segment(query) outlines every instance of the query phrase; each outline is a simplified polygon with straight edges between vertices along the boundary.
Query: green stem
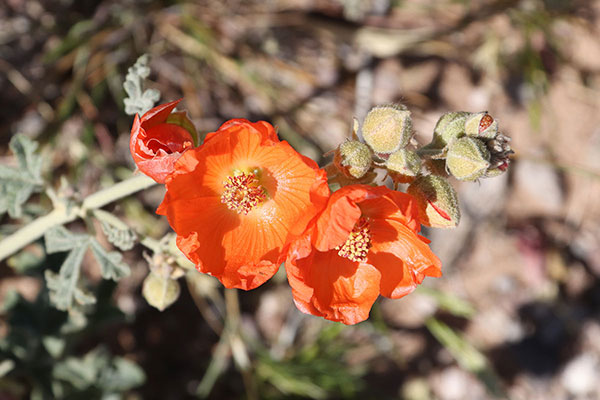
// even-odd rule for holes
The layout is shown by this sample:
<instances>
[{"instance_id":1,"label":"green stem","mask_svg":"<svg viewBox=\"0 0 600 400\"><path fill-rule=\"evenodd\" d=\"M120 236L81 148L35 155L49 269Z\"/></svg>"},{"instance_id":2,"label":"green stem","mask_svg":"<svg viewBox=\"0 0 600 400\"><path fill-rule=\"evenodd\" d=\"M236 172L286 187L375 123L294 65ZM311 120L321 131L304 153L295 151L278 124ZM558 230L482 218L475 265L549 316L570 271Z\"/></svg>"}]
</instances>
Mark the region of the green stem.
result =
<instances>
[{"instance_id":1,"label":"green stem","mask_svg":"<svg viewBox=\"0 0 600 400\"><path fill-rule=\"evenodd\" d=\"M150 187L156 184L151 178L140 174L127 179L115 185L92 194L84 199L80 206L68 207L57 207L47 215L36 219L13 234L6 237L0 242L0 261L10 256L22 248L43 236L45 232L54 227L68 223L73 221L79 217L85 216L89 212L132 194Z\"/></svg>"}]
</instances>

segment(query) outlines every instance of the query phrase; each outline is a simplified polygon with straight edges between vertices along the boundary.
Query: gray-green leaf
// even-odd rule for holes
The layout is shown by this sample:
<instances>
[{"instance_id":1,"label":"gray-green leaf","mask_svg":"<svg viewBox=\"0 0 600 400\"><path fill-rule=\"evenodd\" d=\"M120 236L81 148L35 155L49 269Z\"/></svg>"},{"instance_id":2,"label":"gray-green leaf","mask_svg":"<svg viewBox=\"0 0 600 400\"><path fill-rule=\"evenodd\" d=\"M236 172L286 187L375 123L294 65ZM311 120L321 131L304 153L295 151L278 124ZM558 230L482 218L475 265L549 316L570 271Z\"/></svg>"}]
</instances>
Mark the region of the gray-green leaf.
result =
<instances>
[{"instance_id":1,"label":"gray-green leaf","mask_svg":"<svg viewBox=\"0 0 600 400\"><path fill-rule=\"evenodd\" d=\"M101 268L101 274L104 279L110 279L117 281L124 277L128 276L130 273L130 269L128 265L122 261L122 255L117 252L107 252L93 237L90 241L92 251Z\"/></svg>"},{"instance_id":2,"label":"gray-green leaf","mask_svg":"<svg viewBox=\"0 0 600 400\"><path fill-rule=\"evenodd\" d=\"M67 310L71 308L74 300L80 302L83 300L86 304L90 301L89 296L85 296L77 286L79 278L81 264L89 243L88 241L78 244L72 249L61 266L58 274L48 270L45 271L45 276L50 296L50 301L60 310Z\"/></svg>"},{"instance_id":3,"label":"gray-green leaf","mask_svg":"<svg viewBox=\"0 0 600 400\"><path fill-rule=\"evenodd\" d=\"M145 375L142 369L136 364L126 359L119 357L115 357L110 367L103 369L101 374L96 384L106 392L121 392L129 390L144 383L145 379Z\"/></svg>"},{"instance_id":4,"label":"gray-green leaf","mask_svg":"<svg viewBox=\"0 0 600 400\"><path fill-rule=\"evenodd\" d=\"M133 115L137 113L141 115L153 107L160 97L160 92L155 89L149 89L143 90L143 86L144 80L150 75L150 69L148 65L149 61L149 56L146 53L138 58L135 64L129 68L123 87L129 97L124 99L125 111L128 115Z\"/></svg>"},{"instance_id":5,"label":"gray-green leaf","mask_svg":"<svg viewBox=\"0 0 600 400\"><path fill-rule=\"evenodd\" d=\"M106 236L109 242L121 250L126 251L131 249L134 245L137 239L137 236L133 230L129 229L120 229L111 225L105 221L101 221L102 229Z\"/></svg>"},{"instance_id":6,"label":"gray-green leaf","mask_svg":"<svg viewBox=\"0 0 600 400\"><path fill-rule=\"evenodd\" d=\"M12 218L19 218L22 214L22 206L34 192L40 192L43 186L43 180L41 176L42 158L40 155L35 153L38 144L22 134L17 134L11 140L9 146L17 158L18 163L18 167L11 167L0 164L0 215L7 211Z\"/></svg>"},{"instance_id":7,"label":"gray-green leaf","mask_svg":"<svg viewBox=\"0 0 600 400\"><path fill-rule=\"evenodd\" d=\"M64 252L85 244L89 241L89 235L83 234L74 234L72 233L62 226L58 226L47 231L44 236L46 251L48 253Z\"/></svg>"}]
</instances>

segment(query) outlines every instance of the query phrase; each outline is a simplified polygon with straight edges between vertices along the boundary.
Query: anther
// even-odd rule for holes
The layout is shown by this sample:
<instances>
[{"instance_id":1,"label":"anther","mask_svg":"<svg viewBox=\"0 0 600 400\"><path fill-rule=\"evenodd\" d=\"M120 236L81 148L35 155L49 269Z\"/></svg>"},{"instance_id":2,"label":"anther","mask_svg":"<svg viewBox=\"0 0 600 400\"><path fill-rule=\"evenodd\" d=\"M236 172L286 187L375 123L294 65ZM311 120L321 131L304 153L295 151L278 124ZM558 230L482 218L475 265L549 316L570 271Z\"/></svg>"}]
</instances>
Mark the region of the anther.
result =
<instances>
[{"instance_id":1,"label":"anther","mask_svg":"<svg viewBox=\"0 0 600 400\"><path fill-rule=\"evenodd\" d=\"M227 177L223 184L224 190L221 196L221 203L225 204L229 209L238 213L246 215L264 201L267 197L264 189L261 185L257 177L252 173L239 172Z\"/></svg>"},{"instance_id":2,"label":"anther","mask_svg":"<svg viewBox=\"0 0 600 400\"><path fill-rule=\"evenodd\" d=\"M339 256L343 257L355 262L366 262L368 251L372 246L368 220L362 216L352 230L344 244L336 247Z\"/></svg>"}]
</instances>

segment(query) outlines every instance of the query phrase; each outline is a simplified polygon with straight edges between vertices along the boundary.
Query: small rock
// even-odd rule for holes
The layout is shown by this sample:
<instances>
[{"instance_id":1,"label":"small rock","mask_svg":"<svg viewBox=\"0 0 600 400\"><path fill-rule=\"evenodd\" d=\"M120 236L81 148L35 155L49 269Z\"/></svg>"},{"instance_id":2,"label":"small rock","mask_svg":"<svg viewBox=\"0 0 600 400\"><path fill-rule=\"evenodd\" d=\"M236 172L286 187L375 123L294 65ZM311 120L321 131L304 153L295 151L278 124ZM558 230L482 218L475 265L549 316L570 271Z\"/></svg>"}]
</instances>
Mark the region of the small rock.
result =
<instances>
[{"instance_id":1,"label":"small rock","mask_svg":"<svg viewBox=\"0 0 600 400\"><path fill-rule=\"evenodd\" d=\"M556 171L551 165L527 160L524 160L514 164L515 180L515 184L518 195L520 212L524 214L549 214L554 215L559 213L562 207L564 200L564 195L562 191L560 182Z\"/></svg>"},{"instance_id":2,"label":"small rock","mask_svg":"<svg viewBox=\"0 0 600 400\"><path fill-rule=\"evenodd\" d=\"M575 396L590 394L595 388L600 375L599 364L597 356L590 354L582 354L570 361L566 366L561 376L561 381L563 385L569 393Z\"/></svg>"}]
</instances>

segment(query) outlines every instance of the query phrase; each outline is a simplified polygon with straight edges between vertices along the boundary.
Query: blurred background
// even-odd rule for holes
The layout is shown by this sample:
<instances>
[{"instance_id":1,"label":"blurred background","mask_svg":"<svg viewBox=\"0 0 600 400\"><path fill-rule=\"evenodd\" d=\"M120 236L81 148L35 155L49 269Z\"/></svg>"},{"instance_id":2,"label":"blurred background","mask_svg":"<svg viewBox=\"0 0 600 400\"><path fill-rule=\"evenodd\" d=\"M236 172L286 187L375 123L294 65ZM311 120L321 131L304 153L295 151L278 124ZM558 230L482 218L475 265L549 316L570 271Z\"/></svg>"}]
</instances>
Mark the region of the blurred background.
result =
<instances>
[{"instance_id":1,"label":"blurred background","mask_svg":"<svg viewBox=\"0 0 600 400\"><path fill-rule=\"evenodd\" d=\"M323 155L348 137L354 115L361 120L373 105L400 102L411 109L418 143L429 143L436 120L446 111L490 111L516 152L508 174L474 183L452 182L459 193L463 217L459 229L425 231L443 264L443 278L425 280L423 287L401 300L378 299L368 321L349 327L302 314L295 309L283 271L260 289L239 293L239 314L231 316L237 305L212 278L182 277L180 298L163 313L148 305L141 295L141 283L148 273L147 250L138 245L123 254L133 273L118 284L102 280L92 259L84 259L82 275L98 299L82 329L64 330L68 314L50 307L42 271L59 268L65 254L45 255L41 240L0 265L0 399L67 398L362 399L450 400L507 398L532 400L600 399L600 0L269 0L263 1L3 0L0 7L0 152L3 165L14 162L7 143L18 132L36 140L47 162L45 173L56 188L62 175L81 197L129 176L134 167L128 146L132 117L124 114L122 85L128 67L143 53L151 55L149 87L161 90L161 103L179 98L200 132L210 132L230 118L264 119L278 126L280 137L324 166ZM153 214L165 190L158 186L106 208L141 233L158 239L170 230L165 219ZM52 207L41 194L28 203L22 220L2 216L0 233L3 237ZM223 323L235 318L236 330L223 333ZM70 225L74 230L86 228L82 221ZM101 374L107 364L114 375Z\"/></svg>"}]
</instances>

